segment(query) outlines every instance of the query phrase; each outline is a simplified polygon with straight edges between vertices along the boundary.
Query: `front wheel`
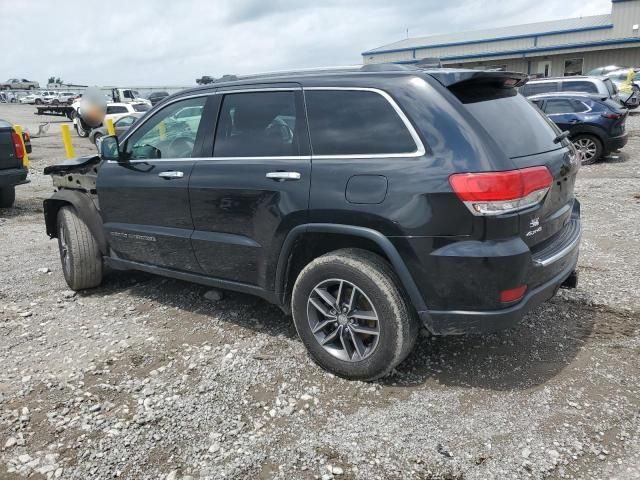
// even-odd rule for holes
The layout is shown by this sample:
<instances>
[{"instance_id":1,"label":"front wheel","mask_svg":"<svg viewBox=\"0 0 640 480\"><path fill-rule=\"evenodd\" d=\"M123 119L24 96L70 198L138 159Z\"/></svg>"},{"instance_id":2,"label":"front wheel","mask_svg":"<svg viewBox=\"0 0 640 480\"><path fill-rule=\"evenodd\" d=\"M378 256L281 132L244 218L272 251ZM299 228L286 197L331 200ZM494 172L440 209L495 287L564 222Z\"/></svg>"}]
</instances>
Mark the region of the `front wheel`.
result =
<instances>
[{"instance_id":1,"label":"front wheel","mask_svg":"<svg viewBox=\"0 0 640 480\"><path fill-rule=\"evenodd\" d=\"M379 256L364 250L346 249L326 254L314 260L303 269L295 283L292 295L292 311L296 330L313 360L324 369L348 379L370 381L384 376L405 359L412 349L418 334L418 323L414 314L404 298L396 277L389 264Z\"/></svg>"},{"instance_id":2,"label":"front wheel","mask_svg":"<svg viewBox=\"0 0 640 480\"><path fill-rule=\"evenodd\" d=\"M585 134L579 134L572 138L572 141L577 150L581 153L581 157L582 165L589 165L597 162L602 156L604 151L602 142L596 136Z\"/></svg>"},{"instance_id":3,"label":"front wheel","mask_svg":"<svg viewBox=\"0 0 640 480\"><path fill-rule=\"evenodd\" d=\"M89 289L101 284L103 272L103 265L102 256L97 241L86 224L73 207L63 207L58 211L57 226L59 251L65 280L69 287L74 290Z\"/></svg>"},{"instance_id":4,"label":"front wheel","mask_svg":"<svg viewBox=\"0 0 640 480\"><path fill-rule=\"evenodd\" d=\"M42 105L43 103L44 102L40 99L36 99L35 102L36 105Z\"/></svg>"},{"instance_id":5,"label":"front wheel","mask_svg":"<svg viewBox=\"0 0 640 480\"><path fill-rule=\"evenodd\" d=\"M15 200L15 186L11 186L0 189L0 208L6 208L10 207L14 204Z\"/></svg>"}]
</instances>

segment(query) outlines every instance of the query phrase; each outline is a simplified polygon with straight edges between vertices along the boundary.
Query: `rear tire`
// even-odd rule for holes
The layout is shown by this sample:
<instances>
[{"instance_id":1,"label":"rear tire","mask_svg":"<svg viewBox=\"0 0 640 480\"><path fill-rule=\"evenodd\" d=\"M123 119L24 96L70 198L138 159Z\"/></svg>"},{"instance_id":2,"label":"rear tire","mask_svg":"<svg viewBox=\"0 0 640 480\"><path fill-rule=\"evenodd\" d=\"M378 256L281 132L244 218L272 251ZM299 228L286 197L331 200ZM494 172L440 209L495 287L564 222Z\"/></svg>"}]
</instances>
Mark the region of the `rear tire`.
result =
<instances>
[{"instance_id":1,"label":"rear tire","mask_svg":"<svg viewBox=\"0 0 640 480\"><path fill-rule=\"evenodd\" d=\"M66 282L71 289L78 290L96 287L101 284L103 273L103 265L102 256L95 238L92 234L87 225L77 213L73 207L63 207L59 210L57 221L58 242L63 272Z\"/></svg>"},{"instance_id":2,"label":"rear tire","mask_svg":"<svg viewBox=\"0 0 640 480\"><path fill-rule=\"evenodd\" d=\"M368 251L355 249L345 249L329 253L314 260L303 269L295 283L292 295L292 311L296 329L310 356L321 367L341 377L356 380L370 381L384 376L404 360L413 348L418 335L419 327L415 314L404 298L396 276L391 267L384 259ZM356 291L354 301L350 296Z\"/></svg>"},{"instance_id":3,"label":"rear tire","mask_svg":"<svg viewBox=\"0 0 640 480\"><path fill-rule=\"evenodd\" d=\"M0 208L8 208L14 205L15 199L15 186L11 186L0 189Z\"/></svg>"},{"instance_id":4,"label":"rear tire","mask_svg":"<svg viewBox=\"0 0 640 480\"><path fill-rule=\"evenodd\" d=\"M35 100L35 104L38 105L42 105L43 101L42 100L38 98L38 99Z\"/></svg>"},{"instance_id":5,"label":"rear tire","mask_svg":"<svg viewBox=\"0 0 640 480\"><path fill-rule=\"evenodd\" d=\"M595 163L601 159L604 151L603 145L600 139L592 135L586 134L579 134L574 137L571 140L576 148L581 152L582 160L582 165L589 165Z\"/></svg>"},{"instance_id":6,"label":"rear tire","mask_svg":"<svg viewBox=\"0 0 640 480\"><path fill-rule=\"evenodd\" d=\"M76 126L76 130L79 137L84 138L88 137L90 131L84 129L81 124L82 123L80 118L78 118L75 125Z\"/></svg>"}]
</instances>

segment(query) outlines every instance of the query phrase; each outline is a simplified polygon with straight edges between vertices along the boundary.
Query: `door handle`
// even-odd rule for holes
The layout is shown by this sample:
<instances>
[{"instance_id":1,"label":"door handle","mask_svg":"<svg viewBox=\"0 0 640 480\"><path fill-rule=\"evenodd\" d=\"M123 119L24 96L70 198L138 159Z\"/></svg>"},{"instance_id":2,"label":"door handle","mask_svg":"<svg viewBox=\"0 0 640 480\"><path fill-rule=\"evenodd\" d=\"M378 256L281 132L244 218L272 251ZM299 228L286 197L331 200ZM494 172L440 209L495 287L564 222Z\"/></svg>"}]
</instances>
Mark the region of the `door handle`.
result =
<instances>
[{"instance_id":1,"label":"door handle","mask_svg":"<svg viewBox=\"0 0 640 480\"><path fill-rule=\"evenodd\" d=\"M297 172L289 172L277 171L275 172L270 172L266 174L266 178L267 178L282 182L285 181L300 180L301 174Z\"/></svg>"},{"instance_id":2,"label":"door handle","mask_svg":"<svg viewBox=\"0 0 640 480\"><path fill-rule=\"evenodd\" d=\"M184 173L180 171L163 171L165 172L160 172L158 175L159 177L167 179L182 178L184 177Z\"/></svg>"}]
</instances>

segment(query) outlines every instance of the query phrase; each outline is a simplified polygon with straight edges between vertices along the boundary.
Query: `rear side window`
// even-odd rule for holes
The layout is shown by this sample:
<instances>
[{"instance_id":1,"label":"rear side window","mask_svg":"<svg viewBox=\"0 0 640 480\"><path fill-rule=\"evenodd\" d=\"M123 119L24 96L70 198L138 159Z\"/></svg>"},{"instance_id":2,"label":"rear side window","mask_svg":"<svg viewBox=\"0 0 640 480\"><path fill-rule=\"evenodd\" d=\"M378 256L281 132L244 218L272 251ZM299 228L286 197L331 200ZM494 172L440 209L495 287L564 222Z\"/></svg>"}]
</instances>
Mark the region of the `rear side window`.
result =
<instances>
[{"instance_id":1,"label":"rear side window","mask_svg":"<svg viewBox=\"0 0 640 480\"><path fill-rule=\"evenodd\" d=\"M405 123L386 98L377 92L352 90L305 90L305 95L312 146L314 155L365 155L388 154L408 154L416 152L417 146Z\"/></svg>"},{"instance_id":2,"label":"rear side window","mask_svg":"<svg viewBox=\"0 0 640 480\"><path fill-rule=\"evenodd\" d=\"M596 86L593 82L583 81L564 81L562 87L562 91L582 92L591 93L598 93L598 90Z\"/></svg>"},{"instance_id":3,"label":"rear side window","mask_svg":"<svg viewBox=\"0 0 640 480\"><path fill-rule=\"evenodd\" d=\"M133 107L134 111L139 112L145 112L149 110L150 110L151 107L149 105L145 104L134 104Z\"/></svg>"},{"instance_id":4,"label":"rear side window","mask_svg":"<svg viewBox=\"0 0 640 480\"><path fill-rule=\"evenodd\" d=\"M267 92L233 93L224 96L215 137L214 157L261 157L296 156L300 155L299 142L301 127L298 122L295 98L295 91L275 91Z\"/></svg>"},{"instance_id":5,"label":"rear side window","mask_svg":"<svg viewBox=\"0 0 640 480\"><path fill-rule=\"evenodd\" d=\"M539 83L529 83L521 88L521 93L525 96L531 96L545 93L554 92L558 90L558 82L543 82Z\"/></svg>"},{"instance_id":6,"label":"rear side window","mask_svg":"<svg viewBox=\"0 0 640 480\"><path fill-rule=\"evenodd\" d=\"M544 111L549 115L556 114L561 114L573 112L573 106L570 100L564 99L548 99L546 103Z\"/></svg>"},{"instance_id":7,"label":"rear side window","mask_svg":"<svg viewBox=\"0 0 640 480\"><path fill-rule=\"evenodd\" d=\"M106 114L111 114L128 113L128 111L126 107L122 106L108 106L106 112Z\"/></svg>"}]
</instances>

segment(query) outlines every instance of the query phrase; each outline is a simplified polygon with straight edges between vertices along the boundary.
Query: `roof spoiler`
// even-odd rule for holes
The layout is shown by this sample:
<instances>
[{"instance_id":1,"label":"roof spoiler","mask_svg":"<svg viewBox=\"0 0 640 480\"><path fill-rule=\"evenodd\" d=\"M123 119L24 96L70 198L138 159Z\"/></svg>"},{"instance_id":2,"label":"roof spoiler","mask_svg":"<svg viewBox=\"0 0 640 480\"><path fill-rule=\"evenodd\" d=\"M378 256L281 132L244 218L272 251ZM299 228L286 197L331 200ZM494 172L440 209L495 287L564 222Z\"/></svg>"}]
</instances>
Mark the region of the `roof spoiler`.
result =
<instances>
[{"instance_id":1,"label":"roof spoiler","mask_svg":"<svg viewBox=\"0 0 640 480\"><path fill-rule=\"evenodd\" d=\"M463 84L467 85L474 84L491 84L505 88L515 88L523 86L529 79L528 75L522 73L498 71L470 71L466 70L456 71L446 71L448 70L438 71L436 70L427 72L447 88Z\"/></svg>"}]
</instances>

